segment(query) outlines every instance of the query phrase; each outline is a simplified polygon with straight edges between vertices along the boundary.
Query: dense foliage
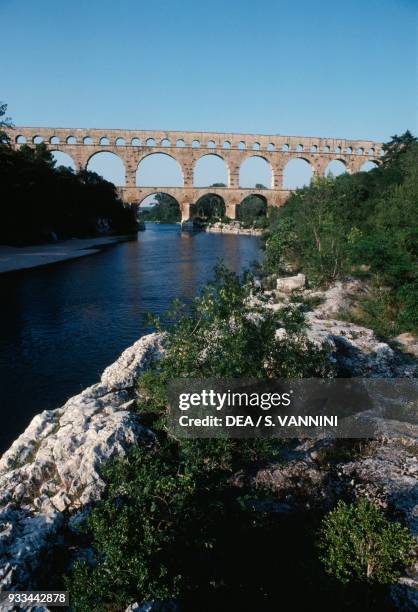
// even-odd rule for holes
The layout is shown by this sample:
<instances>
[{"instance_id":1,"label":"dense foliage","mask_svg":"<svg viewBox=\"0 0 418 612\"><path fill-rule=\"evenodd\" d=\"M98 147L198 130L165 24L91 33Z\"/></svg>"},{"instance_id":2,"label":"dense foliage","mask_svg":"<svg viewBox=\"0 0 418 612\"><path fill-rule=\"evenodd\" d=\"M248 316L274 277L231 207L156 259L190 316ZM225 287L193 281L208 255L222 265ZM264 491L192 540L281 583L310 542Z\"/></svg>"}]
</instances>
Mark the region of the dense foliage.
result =
<instances>
[{"instance_id":1,"label":"dense foliage","mask_svg":"<svg viewBox=\"0 0 418 612\"><path fill-rule=\"evenodd\" d=\"M174 197L164 193L157 193L154 197L155 202L157 203L150 207L140 210L138 217L143 221L151 221L165 223L177 223L181 221L181 214L179 206Z\"/></svg>"},{"instance_id":2,"label":"dense foliage","mask_svg":"<svg viewBox=\"0 0 418 612\"><path fill-rule=\"evenodd\" d=\"M349 274L357 274L369 280L370 292L368 299L361 304L356 318L385 335L395 335L401 332L418 330L418 283L416 262L418 254L418 142L408 132L401 137L396 137L384 147L386 152L384 164L371 171L317 179L308 187L296 191L281 210L272 212L266 246L266 269L278 272L303 270L314 285L328 283Z\"/></svg>"},{"instance_id":3,"label":"dense foliage","mask_svg":"<svg viewBox=\"0 0 418 612\"><path fill-rule=\"evenodd\" d=\"M56 166L54 159L43 144L35 147L23 146L15 151L7 144L0 144L0 198L2 205L0 232L0 243L18 245L45 242L59 238L94 236L102 232L124 233L135 231L137 225L134 211L124 206L118 197L114 185L94 173L86 171L75 173L71 169Z\"/></svg>"},{"instance_id":4,"label":"dense foliage","mask_svg":"<svg viewBox=\"0 0 418 612\"><path fill-rule=\"evenodd\" d=\"M327 572L345 584L351 580L374 583L389 584L395 582L406 562L414 560L412 554L416 547L415 540L407 528L398 523L389 523L384 516L379 508L366 499L362 499L356 504L347 504L340 500L335 508L325 517L320 535L320 546L323 551L323 560Z\"/></svg>"}]
</instances>

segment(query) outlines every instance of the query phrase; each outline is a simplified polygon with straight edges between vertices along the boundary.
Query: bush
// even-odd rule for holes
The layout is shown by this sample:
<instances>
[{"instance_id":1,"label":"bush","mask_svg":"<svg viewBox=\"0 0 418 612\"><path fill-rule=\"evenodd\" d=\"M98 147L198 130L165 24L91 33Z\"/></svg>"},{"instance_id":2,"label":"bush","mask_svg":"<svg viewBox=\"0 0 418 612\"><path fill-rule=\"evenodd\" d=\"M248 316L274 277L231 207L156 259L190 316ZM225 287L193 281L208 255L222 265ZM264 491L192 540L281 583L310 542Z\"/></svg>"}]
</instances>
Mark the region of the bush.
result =
<instances>
[{"instance_id":1,"label":"bush","mask_svg":"<svg viewBox=\"0 0 418 612\"><path fill-rule=\"evenodd\" d=\"M327 572L343 583L353 581L382 584L388 584L396 582L402 568L410 563L413 559L412 554L416 546L416 542L406 527L396 523L391 523L387 521L381 511L372 503L365 499L362 499L355 504L347 504L340 500L335 508L325 517L320 534L320 541L319 545L323 553L322 559Z\"/></svg>"}]
</instances>

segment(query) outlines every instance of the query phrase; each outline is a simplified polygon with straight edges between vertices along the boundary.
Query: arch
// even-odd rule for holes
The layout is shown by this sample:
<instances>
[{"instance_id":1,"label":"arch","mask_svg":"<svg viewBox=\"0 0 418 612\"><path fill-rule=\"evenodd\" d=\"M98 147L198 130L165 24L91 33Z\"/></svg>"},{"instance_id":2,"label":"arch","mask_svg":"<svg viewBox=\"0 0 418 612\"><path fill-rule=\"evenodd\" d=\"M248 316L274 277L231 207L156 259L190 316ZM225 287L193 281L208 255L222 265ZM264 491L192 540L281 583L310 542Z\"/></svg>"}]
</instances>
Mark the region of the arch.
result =
<instances>
[{"instance_id":1,"label":"arch","mask_svg":"<svg viewBox=\"0 0 418 612\"><path fill-rule=\"evenodd\" d=\"M284 168L283 175L283 185L284 189L297 189L309 185L312 179L313 172L312 167L308 160L301 158L296 158L288 161Z\"/></svg>"},{"instance_id":2,"label":"arch","mask_svg":"<svg viewBox=\"0 0 418 612\"><path fill-rule=\"evenodd\" d=\"M246 223L253 223L258 219L266 217L267 213L267 199L263 195L256 193L247 196L239 203L236 209L236 218Z\"/></svg>"},{"instance_id":3,"label":"arch","mask_svg":"<svg viewBox=\"0 0 418 612\"><path fill-rule=\"evenodd\" d=\"M269 143L267 146L267 150L270 151L274 151L275 149L275 144L273 143Z\"/></svg>"},{"instance_id":4,"label":"arch","mask_svg":"<svg viewBox=\"0 0 418 612\"><path fill-rule=\"evenodd\" d=\"M100 145L104 146L108 146L110 143L108 137L104 136L100 138L99 143Z\"/></svg>"},{"instance_id":5,"label":"arch","mask_svg":"<svg viewBox=\"0 0 418 612\"><path fill-rule=\"evenodd\" d=\"M303 145L299 143L296 147L296 152L302 152L303 150Z\"/></svg>"},{"instance_id":6,"label":"arch","mask_svg":"<svg viewBox=\"0 0 418 612\"><path fill-rule=\"evenodd\" d=\"M362 172L367 172L372 170L376 168L378 168L379 164L375 161L369 160L367 161L366 161L361 165L360 170Z\"/></svg>"},{"instance_id":7,"label":"arch","mask_svg":"<svg viewBox=\"0 0 418 612\"><path fill-rule=\"evenodd\" d=\"M49 139L49 143L53 145L56 145L60 143L60 140L58 136L53 136Z\"/></svg>"},{"instance_id":8,"label":"arch","mask_svg":"<svg viewBox=\"0 0 418 612\"><path fill-rule=\"evenodd\" d=\"M237 144L237 149L241 150L245 150L246 148L246 143L243 141L239 141Z\"/></svg>"},{"instance_id":9,"label":"arch","mask_svg":"<svg viewBox=\"0 0 418 612\"><path fill-rule=\"evenodd\" d=\"M93 143L93 141L91 137L89 136L87 136L83 138L83 144L86 145L92 145Z\"/></svg>"},{"instance_id":10,"label":"arch","mask_svg":"<svg viewBox=\"0 0 418 612\"><path fill-rule=\"evenodd\" d=\"M325 170L325 176L327 176L331 175L335 177L336 177L347 172L347 167L344 161L340 159L333 159L335 160L330 161L326 167Z\"/></svg>"},{"instance_id":11,"label":"arch","mask_svg":"<svg viewBox=\"0 0 418 612\"><path fill-rule=\"evenodd\" d=\"M150 147L154 147L156 144L155 139L153 138L148 138L145 143L146 146Z\"/></svg>"},{"instance_id":12,"label":"arch","mask_svg":"<svg viewBox=\"0 0 418 612\"><path fill-rule=\"evenodd\" d=\"M177 199L170 194L162 191L157 191L143 197L138 203L138 219L144 221L157 221L161 223L176 223L181 221L181 208Z\"/></svg>"},{"instance_id":13,"label":"arch","mask_svg":"<svg viewBox=\"0 0 418 612\"><path fill-rule=\"evenodd\" d=\"M288 143L284 143L281 148L282 152L288 152L290 148Z\"/></svg>"},{"instance_id":14,"label":"arch","mask_svg":"<svg viewBox=\"0 0 418 612\"><path fill-rule=\"evenodd\" d=\"M225 149L231 149L231 142L229 141L224 141L222 145L222 148Z\"/></svg>"},{"instance_id":15,"label":"arch","mask_svg":"<svg viewBox=\"0 0 418 612\"><path fill-rule=\"evenodd\" d=\"M182 169L178 161L173 157L167 153L151 153L142 158L138 165L136 173L136 186L148 186L157 187L162 186L179 187L183 187L184 182Z\"/></svg>"},{"instance_id":16,"label":"arch","mask_svg":"<svg viewBox=\"0 0 418 612\"><path fill-rule=\"evenodd\" d=\"M311 145L310 150L311 153L316 153L318 150L318 146L316 144L312 144L314 145Z\"/></svg>"},{"instance_id":17,"label":"arch","mask_svg":"<svg viewBox=\"0 0 418 612\"><path fill-rule=\"evenodd\" d=\"M137 137L133 137L131 141L131 145L137 147L135 146L140 146L141 142L139 138Z\"/></svg>"},{"instance_id":18,"label":"arch","mask_svg":"<svg viewBox=\"0 0 418 612\"><path fill-rule=\"evenodd\" d=\"M264 157L253 155L246 158L240 166L239 177L239 186L245 188L253 188L257 186L263 186L257 188L271 188L273 184L273 177L271 165Z\"/></svg>"},{"instance_id":19,"label":"arch","mask_svg":"<svg viewBox=\"0 0 418 612\"><path fill-rule=\"evenodd\" d=\"M215 193L207 193L199 198L194 205L194 217L203 221L207 221L211 220L220 219L225 216L226 208L224 200L221 196Z\"/></svg>"},{"instance_id":20,"label":"arch","mask_svg":"<svg viewBox=\"0 0 418 612\"><path fill-rule=\"evenodd\" d=\"M23 135L18 135L15 140L16 143L19 144L26 144L27 141L25 136Z\"/></svg>"},{"instance_id":21,"label":"arch","mask_svg":"<svg viewBox=\"0 0 418 612\"><path fill-rule=\"evenodd\" d=\"M358 155L364 155L364 149L362 147L358 147L360 148L357 148L356 153Z\"/></svg>"},{"instance_id":22,"label":"arch","mask_svg":"<svg viewBox=\"0 0 418 612\"><path fill-rule=\"evenodd\" d=\"M181 139L177 139L176 143L176 147L185 147L185 142L184 140L180 138Z\"/></svg>"},{"instance_id":23,"label":"arch","mask_svg":"<svg viewBox=\"0 0 418 612\"><path fill-rule=\"evenodd\" d=\"M162 139L160 144L161 144L162 147L170 147L171 145L171 143L169 139L167 138L163 138L165 139Z\"/></svg>"},{"instance_id":24,"label":"arch","mask_svg":"<svg viewBox=\"0 0 418 612\"><path fill-rule=\"evenodd\" d=\"M200 141L196 139L195 138L192 142L192 147L195 148L200 148Z\"/></svg>"},{"instance_id":25,"label":"arch","mask_svg":"<svg viewBox=\"0 0 418 612\"><path fill-rule=\"evenodd\" d=\"M207 148L216 148L216 144L214 140L209 140L207 143Z\"/></svg>"},{"instance_id":26,"label":"arch","mask_svg":"<svg viewBox=\"0 0 418 612\"><path fill-rule=\"evenodd\" d=\"M97 173L106 180L111 182L117 186L125 186L125 169L123 161L119 156L112 152L105 151L101 151L93 154L88 160L86 167L87 170Z\"/></svg>"},{"instance_id":27,"label":"arch","mask_svg":"<svg viewBox=\"0 0 418 612\"><path fill-rule=\"evenodd\" d=\"M124 138L122 137L118 137L115 142L116 146L125 146L126 143Z\"/></svg>"},{"instance_id":28,"label":"arch","mask_svg":"<svg viewBox=\"0 0 418 612\"><path fill-rule=\"evenodd\" d=\"M375 150L372 146L370 149L369 147L368 154L368 155L373 156L375 154Z\"/></svg>"},{"instance_id":29,"label":"arch","mask_svg":"<svg viewBox=\"0 0 418 612\"><path fill-rule=\"evenodd\" d=\"M52 150L51 154L55 161L55 165L57 168L61 166L64 167L69 168L76 172L77 168L75 163L72 157L66 153L58 150Z\"/></svg>"},{"instance_id":30,"label":"arch","mask_svg":"<svg viewBox=\"0 0 418 612\"><path fill-rule=\"evenodd\" d=\"M260 150L260 143L258 142L254 142L252 148L252 150Z\"/></svg>"},{"instance_id":31,"label":"arch","mask_svg":"<svg viewBox=\"0 0 418 612\"><path fill-rule=\"evenodd\" d=\"M379 157L382 157L380 158L384 157L385 153L386 152L382 149L380 149L379 153Z\"/></svg>"},{"instance_id":32,"label":"arch","mask_svg":"<svg viewBox=\"0 0 418 612\"><path fill-rule=\"evenodd\" d=\"M352 147L348 146L346 149L346 153L348 154L352 154L353 152L353 151Z\"/></svg>"},{"instance_id":33,"label":"arch","mask_svg":"<svg viewBox=\"0 0 418 612\"><path fill-rule=\"evenodd\" d=\"M330 147L329 145L325 145L322 147L322 151L325 153L329 153L330 151Z\"/></svg>"},{"instance_id":34,"label":"arch","mask_svg":"<svg viewBox=\"0 0 418 612\"><path fill-rule=\"evenodd\" d=\"M193 177L193 185L197 187L206 187L215 184L229 185L229 169L224 159L220 155L213 153L207 153L209 154L204 154L195 162Z\"/></svg>"},{"instance_id":35,"label":"arch","mask_svg":"<svg viewBox=\"0 0 418 612\"><path fill-rule=\"evenodd\" d=\"M66 143L70 145L78 144L77 143L77 141L75 137L71 135L66 138Z\"/></svg>"},{"instance_id":36,"label":"arch","mask_svg":"<svg viewBox=\"0 0 418 612\"><path fill-rule=\"evenodd\" d=\"M41 144L43 141L43 137L39 135L34 135L32 139L33 144Z\"/></svg>"},{"instance_id":37,"label":"arch","mask_svg":"<svg viewBox=\"0 0 418 612\"><path fill-rule=\"evenodd\" d=\"M342 147L339 145L337 145L334 150L335 153L340 154L342 151Z\"/></svg>"}]
</instances>

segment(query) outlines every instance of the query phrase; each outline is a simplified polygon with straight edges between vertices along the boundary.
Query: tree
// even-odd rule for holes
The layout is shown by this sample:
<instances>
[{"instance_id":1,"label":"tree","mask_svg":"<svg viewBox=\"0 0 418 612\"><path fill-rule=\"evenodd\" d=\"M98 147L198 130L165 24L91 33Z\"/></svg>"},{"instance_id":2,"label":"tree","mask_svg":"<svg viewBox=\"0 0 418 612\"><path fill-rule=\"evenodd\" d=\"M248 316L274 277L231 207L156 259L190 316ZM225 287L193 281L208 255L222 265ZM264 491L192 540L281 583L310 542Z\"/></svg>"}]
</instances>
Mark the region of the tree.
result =
<instances>
[{"instance_id":1,"label":"tree","mask_svg":"<svg viewBox=\"0 0 418 612\"><path fill-rule=\"evenodd\" d=\"M395 162L399 161L400 157L407 151L409 147L412 143L417 142L417 138L408 130L399 136L395 134L388 143L385 143L382 148L385 154L383 160L383 164L386 165L392 164Z\"/></svg>"},{"instance_id":2,"label":"tree","mask_svg":"<svg viewBox=\"0 0 418 612\"><path fill-rule=\"evenodd\" d=\"M0 144L9 144L9 138L7 134L4 130L4 128L13 128L13 124L11 118L6 116L7 104L0 102Z\"/></svg>"}]
</instances>

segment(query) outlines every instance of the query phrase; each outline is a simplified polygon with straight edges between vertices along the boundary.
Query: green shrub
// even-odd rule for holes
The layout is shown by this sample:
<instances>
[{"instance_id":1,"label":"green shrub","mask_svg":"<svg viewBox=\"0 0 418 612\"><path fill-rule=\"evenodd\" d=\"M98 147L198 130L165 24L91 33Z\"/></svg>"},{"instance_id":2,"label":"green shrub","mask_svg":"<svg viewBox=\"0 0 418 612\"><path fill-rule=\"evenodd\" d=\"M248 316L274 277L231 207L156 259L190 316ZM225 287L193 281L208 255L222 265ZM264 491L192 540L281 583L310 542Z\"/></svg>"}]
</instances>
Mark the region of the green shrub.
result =
<instances>
[{"instance_id":1,"label":"green shrub","mask_svg":"<svg viewBox=\"0 0 418 612\"><path fill-rule=\"evenodd\" d=\"M325 517L320 534L320 547L323 554L322 558L326 571L342 583L347 583L353 581L382 584L394 583L400 575L401 569L412 561L412 554L416 546L416 542L406 527L396 523L391 523L387 521L381 511L372 503L365 499L362 499L355 504L347 504L340 500L335 508Z\"/></svg>"}]
</instances>

